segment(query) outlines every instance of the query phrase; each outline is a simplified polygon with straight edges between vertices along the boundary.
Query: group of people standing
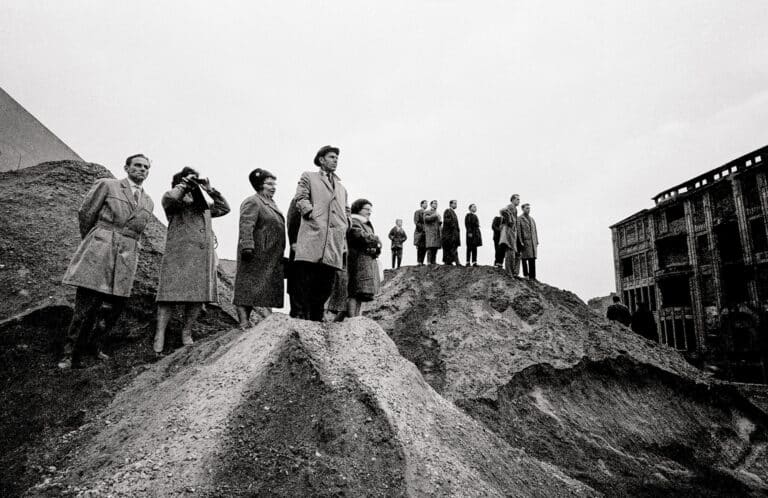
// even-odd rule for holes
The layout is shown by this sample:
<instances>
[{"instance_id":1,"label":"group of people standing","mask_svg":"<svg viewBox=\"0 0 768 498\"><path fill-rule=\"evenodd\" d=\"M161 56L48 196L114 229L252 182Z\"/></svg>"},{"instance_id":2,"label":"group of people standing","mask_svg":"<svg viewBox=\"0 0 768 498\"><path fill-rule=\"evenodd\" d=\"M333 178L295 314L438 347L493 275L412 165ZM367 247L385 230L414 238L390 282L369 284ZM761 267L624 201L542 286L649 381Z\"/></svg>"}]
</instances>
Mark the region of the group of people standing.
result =
<instances>
[{"instance_id":1,"label":"group of people standing","mask_svg":"<svg viewBox=\"0 0 768 498\"><path fill-rule=\"evenodd\" d=\"M335 301L336 319L360 315L362 302L372 300L380 287L378 259L382 246L370 221L372 202L359 198L349 207L347 192L336 173L340 150L336 147L324 146L315 154L314 163L320 170L303 172L285 217L274 201L278 177L264 169L256 168L247 176L256 193L246 198L240 208L234 300L241 328L249 327L252 310L259 309L265 316L274 308L284 307L284 279L288 280L291 316L322 322L329 301ZM65 273L63 283L76 286L75 309L65 337L63 357L58 365L61 370L80 366L84 355L90 354L102 360L110 359L103 349L103 339L118 319L130 294L138 265L139 239L151 219L154 203L141 187L150 170L150 161L144 154L128 156L125 163L126 179L98 179L85 197L78 214L82 240ZM186 167L172 177L170 190L163 195L161 202L168 219L168 228L157 293L157 320L153 348L158 356L165 350L165 333L175 305L183 309L182 344L193 344L192 328L205 303L218 302L216 242L210 219L230 213L229 204L213 186L194 169ZM285 259L286 233L291 255Z\"/></svg>"},{"instance_id":2,"label":"group of people standing","mask_svg":"<svg viewBox=\"0 0 768 498\"><path fill-rule=\"evenodd\" d=\"M530 214L530 204L522 204L523 215L518 215L517 207L520 203L520 195L514 194L510 200L510 204L500 210L500 214L493 219L492 228L495 253L494 265L498 267L503 266L515 276L519 276L521 263L524 276L535 280L538 237L536 222ZM443 249L443 264L461 266L457 249L462 245L458 217L456 213L457 201L451 200L447 209L440 215L438 211L438 201L433 200L428 204L426 200L422 200L413 217L415 226L413 242L417 250L417 265L422 266L426 258L428 264L436 264L438 250ZM466 253L466 266L477 266L477 248L483 245L476 204L470 204L464 218ZM402 220L398 219L389 234L392 245L392 268L399 268L402 260L402 248L407 236L402 228Z\"/></svg>"}]
</instances>

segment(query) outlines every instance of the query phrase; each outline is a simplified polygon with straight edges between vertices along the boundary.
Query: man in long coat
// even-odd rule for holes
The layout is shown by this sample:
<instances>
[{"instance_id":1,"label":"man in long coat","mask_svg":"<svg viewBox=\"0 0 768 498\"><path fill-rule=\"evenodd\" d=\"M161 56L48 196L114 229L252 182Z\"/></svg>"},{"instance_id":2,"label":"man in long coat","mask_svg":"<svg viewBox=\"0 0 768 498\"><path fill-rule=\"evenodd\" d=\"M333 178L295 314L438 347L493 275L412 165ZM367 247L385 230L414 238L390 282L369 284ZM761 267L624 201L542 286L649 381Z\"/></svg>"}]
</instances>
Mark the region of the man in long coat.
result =
<instances>
[{"instance_id":1,"label":"man in long coat","mask_svg":"<svg viewBox=\"0 0 768 498\"><path fill-rule=\"evenodd\" d=\"M130 294L138 264L139 238L152 217L153 203L142 187L150 168L149 159L141 153L127 158L124 168L127 174L125 179L98 179L87 194L78 212L79 226L82 240L63 278L63 284L77 286L74 312L65 338L64 355L58 365L62 369L78 366L87 346L101 359L109 359L102 349L102 338L116 322Z\"/></svg>"},{"instance_id":2,"label":"man in long coat","mask_svg":"<svg viewBox=\"0 0 768 498\"><path fill-rule=\"evenodd\" d=\"M428 264L436 264L436 260L437 252L442 245L441 230L442 220L440 215L437 211L438 205L437 199L430 202L430 209L424 212L424 222L425 244L427 251Z\"/></svg>"},{"instance_id":3,"label":"man in long coat","mask_svg":"<svg viewBox=\"0 0 768 498\"><path fill-rule=\"evenodd\" d=\"M331 295L336 270L345 269L347 247L346 236L349 225L347 192L335 172L338 162L339 148L324 145L317 153L314 160L315 165L321 169L317 172L304 172L299 181L295 197L296 205L302 217L298 234L295 258L297 269L302 276L302 289L301 294L304 318L316 321L322 321L324 304Z\"/></svg>"},{"instance_id":4,"label":"man in long coat","mask_svg":"<svg viewBox=\"0 0 768 498\"><path fill-rule=\"evenodd\" d=\"M427 251L425 230L424 227L424 216L426 209L427 211L428 204L427 200L422 200L420 204L420 209L416 210L413 217L415 226L414 237L414 244L417 249L417 264L420 266L424 264L424 261Z\"/></svg>"},{"instance_id":5,"label":"man in long coat","mask_svg":"<svg viewBox=\"0 0 768 498\"><path fill-rule=\"evenodd\" d=\"M455 211L457 204L457 200L449 200L449 208L444 211L443 218L442 238L443 258L443 263L447 265L454 265L461 266L457 249L460 245L460 229L457 215Z\"/></svg>"},{"instance_id":6,"label":"man in long coat","mask_svg":"<svg viewBox=\"0 0 768 498\"><path fill-rule=\"evenodd\" d=\"M517 206L520 202L519 194L513 194L510 199L510 204L500 211L502 217L500 239L500 245L505 246L505 268L515 276L519 276L520 264L517 236L518 224Z\"/></svg>"},{"instance_id":7,"label":"man in long coat","mask_svg":"<svg viewBox=\"0 0 768 498\"><path fill-rule=\"evenodd\" d=\"M520 250L520 257L522 264L523 275L533 280L536 280L536 264L538 240L536 222L530 215L530 204L522 204L523 214L518 217L518 243Z\"/></svg>"},{"instance_id":8,"label":"man in long coat","mask_svg":"<svg viewBox=\"0 0 768 498\"><path fill-rule=\"evenodd\" d=\"M497 216L493 218L492 225L492 230L494 246L494 267L502 267L504 259L505 246L501 246L500 243L501 228L502 216Z\"/></svg>"}]
</instances>

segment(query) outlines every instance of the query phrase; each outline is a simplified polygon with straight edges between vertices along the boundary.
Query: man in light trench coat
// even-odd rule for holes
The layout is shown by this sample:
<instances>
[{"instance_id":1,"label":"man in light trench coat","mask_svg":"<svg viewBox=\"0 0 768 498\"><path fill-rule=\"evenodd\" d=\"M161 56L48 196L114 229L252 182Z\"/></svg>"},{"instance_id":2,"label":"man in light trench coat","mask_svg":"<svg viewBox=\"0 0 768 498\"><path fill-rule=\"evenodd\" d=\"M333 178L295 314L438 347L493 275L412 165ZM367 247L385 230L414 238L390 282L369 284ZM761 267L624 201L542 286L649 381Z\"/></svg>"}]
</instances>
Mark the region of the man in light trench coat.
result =
<instances>
[{"instance_id":1,"label":"man in light trench coat","mask_svg":"<svg viewBox=\"0 0 768 498\"><path fill-rule=\"evenodd\" d=\"M519 194L513 194L510 199L510 204L500 211L502 217L500 239L500 245L505 246L505 269L511 272L514 276L518 276L520 272L520 260L518 246L518 238L517 234L518 228L518 222L517 207L520 202Z\"/></svg>"},{"instance_id":2,"label":"man in light trench coat","mask_svg":"<svg viewBox=\"0 0 768 498\"><path fill-rule=\"evenodd\" d=\"M300 178L294 200L302 218L298 233L295 253L296 271L299 277L300 318L322 321L324 313L324 304L331 295L336 271L345 269L347 250L346 234L349 227L349 209L347 192L340 179L335 173L338 164L339 148L324 145L317 153L313 163L321 169L317 172L304 172Z\"/></svg>"},{"instance_id":3,"label":"man in light trench coat","mask_svg":"<svg viewBox=\"0 0 768 498\"><path fill-rule=\"evenodd\" d=\"M518 243L520 250L520 257L522 264L523 276L530 278L532 280L536 280L536 264L538 240L537 229L535 221L530 215L530 204L522 204L523 214L518 217Z\"/></svg>"},{"instance_id":4,"label":"man in light trench coat","mask_svg":"<svg viewBox=\"0 0 768 498\"><path fill-rule=\"evenodd\" d=\"M127 174L125 179L98 179L87 194L78 212L80 232L83 239L74 255L64 276L63 283L77 287L73 316L66 335L63 358L57 365L63 369L80 366L81 357L87 347L100 359L105 360L109 358L102 350L102 338L116 322L130 294L138 264L139 238L152 217L153 202L142 188L143 181L147 178L150 167L150 160L142 154L127 157L124 168Z\"/></svg>"}]
</instances>

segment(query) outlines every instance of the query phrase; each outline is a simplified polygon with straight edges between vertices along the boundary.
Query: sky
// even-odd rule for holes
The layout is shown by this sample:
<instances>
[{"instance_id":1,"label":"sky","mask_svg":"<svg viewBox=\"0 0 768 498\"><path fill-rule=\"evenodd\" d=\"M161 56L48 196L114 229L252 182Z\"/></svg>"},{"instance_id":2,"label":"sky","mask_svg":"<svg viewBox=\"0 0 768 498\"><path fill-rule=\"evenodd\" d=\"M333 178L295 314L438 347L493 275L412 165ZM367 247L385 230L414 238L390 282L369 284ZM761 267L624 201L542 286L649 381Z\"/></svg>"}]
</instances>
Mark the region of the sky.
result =
<instances>
[{"instance_id":1,"label":"sky","mask_svg":"<svg viewBox=\"0 0 768 498\"><path fill-rule=\"evenodd\" d=\"M214 221L220 258L235 259L239 205L252 191L246 175L258 166L278 176L277 204L286 211L301 172L317 170L311 162L318 148L329 143L341 148L338 172L352 199L365 198L373 203L372 223L383 239L399 217L412 239L413 213L421 199L438 199L441 211L457 198L460 221L470 203L476 203L485 241L478 255L481 263L492 264L491 220L514 192L531 205L540 238L537 268L539 280L572 291L585 300L615 291L610 225L652 204L652 195L768 143L768 8L764 1L469 1L259 1L79 1L4 0L0 5L0 86L85 159L106 166L120 178L125 156L142 151L153 160L146 190L155 200L155 215L166 220L159 201L175 172L188 165L197 168L229 200L234 212ZM403 263L415 264L415 248L407 241ZM389 266L388 242L380 264Z\"/></svg>"}]
</instances>

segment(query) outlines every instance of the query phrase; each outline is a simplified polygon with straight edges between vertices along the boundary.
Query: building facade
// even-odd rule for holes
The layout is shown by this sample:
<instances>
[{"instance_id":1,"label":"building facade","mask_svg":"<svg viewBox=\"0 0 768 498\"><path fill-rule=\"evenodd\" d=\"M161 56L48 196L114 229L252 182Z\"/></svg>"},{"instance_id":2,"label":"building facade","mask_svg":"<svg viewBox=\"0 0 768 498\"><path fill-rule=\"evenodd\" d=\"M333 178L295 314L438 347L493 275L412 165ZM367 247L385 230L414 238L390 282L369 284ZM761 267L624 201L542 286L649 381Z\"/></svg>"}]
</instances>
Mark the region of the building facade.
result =
<instances>
[{"instance_id":1,"label":"building facade","mask_svg":"<svg viewBox=\"0 0 768 498\"><path fill-rule=\"evenodd\" d=\"M611 226L617 293L634 314L641 302L649 306L656 320L660 343L678 350L694 364L714 367L724 379L768 383L767 360L768 346L768 209L768 145L660 193L653 198L655 205L632 215Z\"/></svg>"}]
</instances>

